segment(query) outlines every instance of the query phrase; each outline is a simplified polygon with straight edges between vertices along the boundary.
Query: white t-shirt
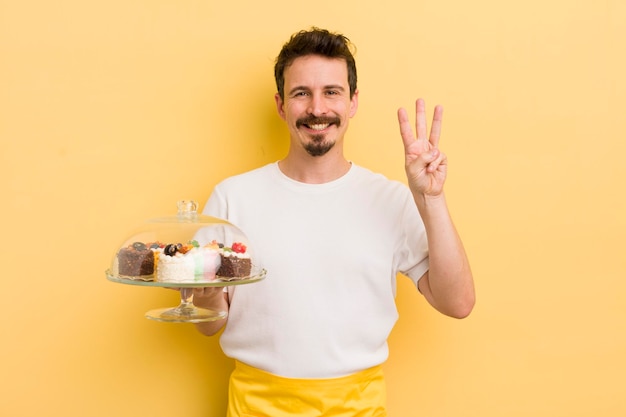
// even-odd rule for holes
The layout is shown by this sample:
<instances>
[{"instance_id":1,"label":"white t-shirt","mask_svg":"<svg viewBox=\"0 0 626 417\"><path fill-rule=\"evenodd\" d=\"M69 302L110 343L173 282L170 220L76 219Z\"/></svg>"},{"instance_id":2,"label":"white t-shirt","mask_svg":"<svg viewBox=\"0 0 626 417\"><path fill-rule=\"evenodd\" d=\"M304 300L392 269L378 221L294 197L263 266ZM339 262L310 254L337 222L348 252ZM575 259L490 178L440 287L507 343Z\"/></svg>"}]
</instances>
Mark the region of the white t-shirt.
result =
<instances>
[{"instance_id":1,"label":"white t-shirt","mask_svg":"<svg viewBox=\"0 0 626 417\"><path fill-rule=\"evenodd\" d=\"M228 321L220 340L225 355L268 372L291 378L330 378L350 374L383 363L388 357L387 338L398 316L395 304L396 274L401 271L416 283L428 268L427 242L423 224L408 187L353 164L349 172L337 180L322 184L308 184L295 181L284 175L275 162L252 171L226 179L216 186L204 209L204 214L226 219L241 229L248 238L255 257L267 271L267 278L257 283L230 287L229 294L231 302Z\"/></svg>"}]
</instances>

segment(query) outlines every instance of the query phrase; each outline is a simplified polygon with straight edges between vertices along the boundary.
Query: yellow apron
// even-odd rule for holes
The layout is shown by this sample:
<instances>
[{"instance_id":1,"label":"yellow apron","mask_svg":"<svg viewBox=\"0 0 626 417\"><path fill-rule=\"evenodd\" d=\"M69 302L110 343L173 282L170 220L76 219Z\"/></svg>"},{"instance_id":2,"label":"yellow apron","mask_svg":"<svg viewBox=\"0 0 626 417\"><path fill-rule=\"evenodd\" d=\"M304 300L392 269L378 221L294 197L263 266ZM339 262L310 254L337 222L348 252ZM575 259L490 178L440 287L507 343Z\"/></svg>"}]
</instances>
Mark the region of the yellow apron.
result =
<instances>
[{"instance_id":1,"label":"yellow apron","mask_svg":"<svg viewBox=\"0 0 626 417\"><path fill-rule=\"evenodd\" d=\"M283 417L287 416L310 417L387 417L385 408L386 394L384 378L381 365L348 376L329 379L299 379L285 378L265 372L240 362L236 360L236 366L231 376L229 386L229 401L227 417Z\"/></svg>"}]
</instances>

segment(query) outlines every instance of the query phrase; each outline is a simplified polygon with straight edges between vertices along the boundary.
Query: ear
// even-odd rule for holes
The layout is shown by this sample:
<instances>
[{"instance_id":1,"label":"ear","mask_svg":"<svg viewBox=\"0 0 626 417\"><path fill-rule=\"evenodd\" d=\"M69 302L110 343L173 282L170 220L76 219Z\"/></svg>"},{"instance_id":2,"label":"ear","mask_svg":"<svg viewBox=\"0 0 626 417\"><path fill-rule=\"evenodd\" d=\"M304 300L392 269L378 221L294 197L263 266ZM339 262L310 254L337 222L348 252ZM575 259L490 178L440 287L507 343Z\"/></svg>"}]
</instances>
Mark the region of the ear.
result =
<instances>
[{"instance_id":1,"label":"ear","mask_svg":"<svg viewBox=\"0 0 626 417\"><path fill-rule=\"evenodd\" d=\"M357 90L356 89L350 101L350 108L349 117L351 118L356 114L358 107L358 97L359 91Z\"/></svg>"},{"instance_id":2,"label":"ear","mask_svg":"<svg viewBox=\"0 0 626 417\"><path fill-rule=\"evenodd\" d=\"M274 97L278 114L284 121L285 119L284 102L282 98L280 97L279 93L276 93Z\"/></svg>"}]
</instances>

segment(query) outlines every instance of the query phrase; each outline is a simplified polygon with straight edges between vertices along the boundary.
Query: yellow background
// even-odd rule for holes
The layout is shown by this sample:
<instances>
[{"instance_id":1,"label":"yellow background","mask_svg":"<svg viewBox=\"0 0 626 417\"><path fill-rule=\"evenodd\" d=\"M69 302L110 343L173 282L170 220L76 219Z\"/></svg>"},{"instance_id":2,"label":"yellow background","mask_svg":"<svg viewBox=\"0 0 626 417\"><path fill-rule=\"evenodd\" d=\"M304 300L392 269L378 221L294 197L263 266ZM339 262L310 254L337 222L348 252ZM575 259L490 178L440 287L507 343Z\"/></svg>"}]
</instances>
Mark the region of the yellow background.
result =
<instances>
[{"instance_id":1,"label":"yellow background","mask_svg":"<svg viewBox=\"0 0 626 417\"><path fill-rule=\"evenodd\" d=\"M626 163L626 2L621 0L433 1L355 1L67 0L0 0L0 160L2 261L0 416L223 416L230 361L222 356L216 339L201 337L191 326L152 322L143 317L145 310L177 304L176 292L115 284L104 279L113 251L132 228L150 217L173 214L178 199L196 199L203 205L213 186L224 177L279 159L286 151L286 131L274 110L273 58L291 33L315 25L346 33L356 45L361 105L346 139L349 159L404 182L402 149L395 113L399 105L412 109L416 97L446 107L441 145L451 161L447 189L450 207L471 259L479 297L474 313L463 322L446 318L431 310L406 279L400 279L398 300L401 318L390 339L391 357L387 364L390 416L582 416L622 416L626 414L626 244Z\"/></svg>"}]
</instances>

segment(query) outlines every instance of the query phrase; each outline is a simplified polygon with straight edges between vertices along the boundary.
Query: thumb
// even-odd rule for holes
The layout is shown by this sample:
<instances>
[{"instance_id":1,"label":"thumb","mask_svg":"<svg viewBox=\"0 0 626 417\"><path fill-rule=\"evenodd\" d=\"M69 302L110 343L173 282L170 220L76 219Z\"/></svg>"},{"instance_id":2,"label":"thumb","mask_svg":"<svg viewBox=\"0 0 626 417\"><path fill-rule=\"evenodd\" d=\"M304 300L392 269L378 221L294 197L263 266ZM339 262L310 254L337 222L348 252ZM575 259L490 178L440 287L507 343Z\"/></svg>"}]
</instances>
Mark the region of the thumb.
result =
<instances>
[{"instance_id":1,"label":"thumb","mask_svg":"<svg viewBox=\"0 0 626 417\"><path fill-rule=\"evenodd\" d=\"M420 154L418 159L421 163L421 165L426 166L435 161L439 157L440 153L439 149L434 148L430 150L421 154Z\"/></svg>"},{"instance_id":2,"label":"thumb","mask_svg":"<svg viewBox=\"0 0 626 417\"><path fill-rule=\"evenodd\" d=\"M430 161L428 162L431 162L435 160L439 157L440 153L439 149L435 148L433 148L428 154L430 157Z\"/></svg>"},{"instance_id":3,"label":"thumb","mask_svg":"<svg viewBox=\"0 0 626 417\"><path fill-rule=\"evenodd\" d=\"M438 149L432 149L419 155L419 157L415 160L415 164L413 169L416 169L421 172L423 170L429 172L433 172L437 169L438 165L439 158L441 154Z\"/></svg>"}]
</instances>

